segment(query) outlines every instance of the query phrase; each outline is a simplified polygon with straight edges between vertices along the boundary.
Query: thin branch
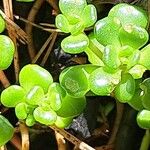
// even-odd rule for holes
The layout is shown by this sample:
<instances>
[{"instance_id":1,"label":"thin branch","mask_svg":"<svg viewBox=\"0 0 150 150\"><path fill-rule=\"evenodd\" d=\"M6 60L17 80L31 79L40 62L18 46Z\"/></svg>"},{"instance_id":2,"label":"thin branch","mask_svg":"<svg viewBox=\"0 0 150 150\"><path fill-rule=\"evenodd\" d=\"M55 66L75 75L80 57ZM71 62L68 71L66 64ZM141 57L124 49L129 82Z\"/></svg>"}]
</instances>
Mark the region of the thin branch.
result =
<instances>
[{"instance_id":1,"label":"thin branch","mask_svg":"<svg viewBox=\"0 0 150 150\"><path fill-rule=\"evenodd\" d=\"M39 51L35 57L32 61L32 63L36 63L38 59L39 59L41 55L44 51L50 42L52 38L52 34L51 34L43 45L41 49Z\"/></svg>"},{"instance_id":2,"label":"thin branch","mask_svg":"<svg viewBox=\"0 0 150 150\"><path fill-rule=\"evenodd\" d=\"M29 39L28 46L28 50L30 57L31 60L33 60L34 56L35 58L36 52L34 45L32 34L32 30L33 26L31 24L27 23L26 23L25 29ZM35 21L35 18L39 10L44 2L44 0L36 0L34 4L33 5L33 6L30 11L27 19L28 21L33 22Z\"/></svg>"},{"instance_id":3,"label":"thin branch","mask_svg":"<svg viewBox=\"0 0 150 150\"><path fill-rule=\"evenodd\" d=\"M28 128L25 124L20 122L19 126L20 128L21 135L22 139L22 149L20 150L29 150L29 133Z\"/></svg>"},{"instance_id":4,"label":"thin branch","mask_svg":"<svg viewBox=\"0 0 150 150\"><path fill-rule=\"evenodd\" d=\"M60 129L54 126L50 126L50 128L54 130L54 131L59 133L60 134L65 138L72 143L81 150L96 150L84 142L80 140L74 136L63 129Z\"/></svg>"},{"instance_id":5,"label":"thin branch","mask_svg":"<svg viewBox=\"0 0 150 150\"><path fill-rule=\"evenodd\" d=\"M117 106L116 110L117 108L116 116L113 127L112 131L111 136L107 144L110 145L115 143L116 137L119 127L119 126L121 122L122 117L124 108L124 104L119 102L119 101L116 100L116 108Z\"/></svg>"},{"instance_id":6,"label":"thin branch","mask_svg":"<svg viewBox=\"0 0 150 150\"><path fill-rule=\"evenodd\" d=\"M53 36L52 40L48 49L41 63L41 64L43 67L46 62L48 58L48 56L49 56L54 44L57 37L57 32L54 32L52 36Z\"/></svg>"},{"instance_id":7,"label":"thin branch","mask_svg":"<svg viewBox=\"0 0 150 150\"><path fill-rule=\"evenodd\" d=\"M21 141L17 134L15 133L10 141L12 144L13 145L14 145L17 150L21 150L22 146L21 145Z\"/></svg>"},{"instance_id":8,"label":"thin branch","mask_svg":"<svg viewBox=\"0 0 150 150\"><path fill-rule=\"evenodd\" d=\"M2 70L0 70L0 80L4 88L8 88L6 87L10 86L10 83L6 76Z\"/></svg>"}]
</instances>

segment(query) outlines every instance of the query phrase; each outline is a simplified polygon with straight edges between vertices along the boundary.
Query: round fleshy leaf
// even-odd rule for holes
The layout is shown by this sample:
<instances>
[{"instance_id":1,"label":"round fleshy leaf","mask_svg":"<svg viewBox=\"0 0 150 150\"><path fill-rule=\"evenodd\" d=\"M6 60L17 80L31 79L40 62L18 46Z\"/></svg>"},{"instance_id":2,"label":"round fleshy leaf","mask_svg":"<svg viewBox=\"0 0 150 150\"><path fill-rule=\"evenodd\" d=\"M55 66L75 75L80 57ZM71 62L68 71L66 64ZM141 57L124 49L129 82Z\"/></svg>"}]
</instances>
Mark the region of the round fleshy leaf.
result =
<instances>
[{"instance_id":1,"label":"round fleshy leaf","mask_svg":"<svg viewBox=\"0 0 150 150\"><path fill-rule=\"evenodd\" d=\"M97 12L95 6L90 4L91 5L87 5L84 9L82 13L81 19L82 18L84 22L84 26L86 27L90 27L91 26L96 22L97 18Z\"/></svg>"},{"instance_id":2,"label":"round fleshy leaf","mask_svg":"<svg viewBox=\"0 0 150 150\"><path fill-rule=\"evenodd\" d=\"M114 47L112 46L114 45L110 45L106 46L104 50L102 59L105 65L111 69L116 69L121 65L118 55L119 54L118 50Z\"/></svg>"},{"instance_id":3,"label":"round fleshy leaf","mask_svg":"<svg viewBox=\"0 0 150 150\"><path fill-rule=\"evenodd\" d=\"M1 34L4 30L6 25L4 20L0 14L0 32Z\"/></svg>"},{"instance_id":4,"label":"round fleshy leaf","mask_svg":"<svg viewBox=\"0 0 150 150\"><path fill-rule=\"evenodd\" d=\"M143 65L144 66L149 70L150 70L150 59L149 61L150 55L150 44L147 45L147 46L143 48L140 52L141 53L140 56L139 64Z\"/></svg>"},{"instance_id":5,"label":"round fleshy leaf","mask_svg":"<svg viewBox=\"0 0 150 150\"><path fill-rule=\"evenodd\" d=\"M13 127L6 118L1 115L0 116L0 147L6 144L13 136L14 132L14 128Z\"/></svg>"},{"instance_id":6,"label":"round fleshy leaf","mask_svg":"<svg viewBox=\"0 0 150 150\"><path fill-rule=\"evenodd\" d=\"M142 88L141 97L142 103L145 109L146 109L150 110L150 78L145 79L140 85L141 90Z\"/></svg>"},{"instance_id":7,"label":"round fleshy leaf","mask_svg":"<svg viewBox=\"0 0 150 150\"><path fill-rule=\"evenodd\" d=\"M112 19L118 19L123 26L128 24L132 24L140 26L144 28L146 28L148 24L148 16L146 12L147 11L145 11L138 7L134 5L130 5L125 3L120 3L122 4L119 4L113 7L110 11L108 15L109 18Z\"/></svg>"},{"instance_id":8,"label":"round fleshy leaf","mask_svg":"<svg viewBox=\"0 0 150 150\"><path fill-rule=\"evenodd\" d=\"M64 128L70 125L73 119L73 117L69 117L65 118L58 116L57 117L57 121L56 119L55 125L59 128Z\"/></svg>"},{"instance_id":9,"label":"round fleshy leaf","mask_svg":"<svg viewBox=\"0 0 150 150\"><path fill-rule=\"evenodd\" d=\"M75 54L83 52L88 46L89 45L89 41L87 36L81 33L82 34L75 35L71 35L67 37L61 42L61 46L63 50L67 53Z\"/></svg>"},{"instance_id":10,"label":"round fleshy leaf","mask_svg":"<svg viewBox=\"0 0 150 150\"><path fill-rule=\"evenodd\" d=\"M55 122L57 118L57 116L55 112L51 109L46 109L42 107L37 107L34 111L33 115L36 121L40 122L42 124L49 125L53 125Z\"/></svg>"},{"instance_id":11,"label":"round fleshy leaf","mask_svg":"<svg viewBox=\"0 0 150 150\"><path fill-rule=\"evenodd\" d=\"M86 0L78 0L80 1L72 0L59 0L59 7L61 11L67 18L70 23L73 24L77 23L80 19L80 17L84 8L87 4Z\"/></svg>"},{"instance_id":12,"label":"round fleshy leaf","mask_svg":"<svg viewBox=\"0 0 150 150\"><path fill-rule=\"evenodd\" d=\"M149 36L146 30L145 29L138 26L133 25L129 24L126 25L121 28L120 27L119 34L119 38L122 45L128 45L136 49L138 49L145 45L147 42L149 38Z\"/></svg>"},{"instance_id":13,"label":"round fleshy leaf","mask_svg":"<svg viewBox=\"0 0 150 150\"><path fill-rule=\"evenodd\" d=\"M128 73L126 74L122 74L121 80L117 86L116 87L114 91L114 92L116 99L123 103L129 102L132 98L134 96L135 90L135 81L133 77Z\"/></svg>"},{"instance_id":14,"label":"round fleshy leaf","mask_svg":"<svg viewBox=\"0 0 150 150\"><path fill-rule=\"evenodd\" d=\"M91 91L97 95L105 96L106 95L110 95L110 94L114 89L116 84L118 84L120 80L121 72L119 71L115 73L110 73L106 72L103 68L99 68L97 69L91 73L89 80L90 87Z\"/></svg>"},{"instance_id":15,"label":"round fleshy leaf","mask_svg":"<svg viewBox=\"0 0 150 150\"><path fill-rule=\"evenodd\" d=\"M9 37L4 35L0 35L0 70L2 70L6 69L10 66L12 62L15 49L14 43L13 42Z\"/></svg>"},{"instance_id":16,"label":"round fleshy leaf","mask_svg":"<svg viewBox=\"0 0 150 150\"><path fill-rule=\"evenodd\" d=\"M33 114L29 114L27 117L25 122L28 127L29 125L29 127L34 125L36 122L33 116Z\"/></svg>"},{"instance_id":17,"label":"round fleshy leaf","mask_svg":"<svg viewBox=\"0 0 150 150\"><path fill-rule=\"evenodd\" d=\"M62 102L62 98L65 97L66 93L62 87L61 87L59 83L54 82L54 83L50 85L48 92L48 96L51 108L55 111L59 110L61 108Z\"/></svg>"},{"instance_id":18,"label":"round fleshy leaf","mask_svg":"<svg viewBox=\"0 0 150 150\"><path fill-rule=\"evenodd\" d=\"M39 86L43 88L45 94L46 92L47 94L48 89L50 85L51 83L52 85L53 80L51 75L48 71L41 67L35 64L31 64L24 66L21 70L19 76L19 81L21 86L28 92L30 91L33 86Z\"/></svg>"},{"instance_id":19,"label":"round fleshy leaf","mask_svg":"<svg viewBox=\"0 0 150 150\"><path fill-rule=\"evenodd\" d=\"M44 92L42 88L39 86L34 86L27 94L26 98L26 102L31 105L39 105L39 104L41 100L44 96Z\"/></svg>"},{"instance_id":20,"label":"round fleshy leaf","mask_svg":"<svg viewBox=\"0 0 150 150\"><path fill-rule=\"evenodd\" d=\"M120 24L111 20L107 17L106 18L99 20L95 25L94 31L96 38L101 44L105 46L108 45L112 45L113 43L116 47L119 46L120 46L120 42L118 36L119 31L118 33L118 31L120 27Z\"/></svg>"},{"instance_id":21,"label":"round fleshy leaf","mask_svg":"<svg viewBox=\"0 0 150 150\"><path fill-rule=\"evenodd\" d=\"M33 2L35 0L17 0L15 1L22 2Z\"/></svg>"},{"instance_id":22,"label":"round fleshy leaf","mask_svg":"<svg viewBox=\"0 0 150 150\"><path fill-rule=\"evenodd\" d=\"M88 80L89 74L87 73L87 69L90 73L90 69L92 71L96 69L98 67L94 66L92 68L92 66L88 68L88 65L87 67L83 65L79 66L70 67L66 69L62 72L61 73L59 78L61 86L65 89L68 94L75 97L81 97L85 95L89 90L89 85Z\"/></svg>"},{"instance_id":23,"label":"round fleshy leaf","mask_svg":"<svg viewBox=\"0 0 150 150\"><path fill-rule=\"evenodd\" d=\"M23 103L18 103L20 104L16 105L15 109L15 113L18 119L22 120L26 119L26 118L28 114L26 113L28 113L27 110L27 104L22 102Z\"/></svg>"},{"instance_id":24,"label":"round fleshy leaf","mask_svg":"<svg viewBox=\"0 0 150 150\"><path fill-rule=\"evenodd\" d=\"M150 127L150 111L149 110L145 110L145 109L141 111L140 111L137 116L137 123L141 128L145 129L149 129Z\"/></svg>"},{"instance_id":25,"label":"round fleshy leaf","mask_svg":"<svg viewBox=\"0 0 150 150\"><path fill-rule=\"evenodd\" d=\"M18 103L23 102L25 101L24 96L25 96L25 92L23 88L17 85L13 85L11 86L10 86L4 90L2 91L1 96L1 102L4 106L9 107L15 107Z\"/></svg>"},{"instance_id":26,"label":"round fleshy leaf","mask_svg":"<svg viewBox=\"0 0 150 150\"><path fill-rule=\"evenodd\" d=\"M57 111L58 116L66 118L67 117L74 117L79 115L84 110L86 105L86 101L85 97L82 97L78 98L72 97L68 95L66 95L64 99L63 97L62 104L61 108Z\"/></svg>"},{"instance_id":27,"label":"round fleshy leaf","mask_svg":"<svg viewBox=\"0 0 150 150\"><path fill-rule=\"evenodd\" d=\"M64 15L60 14L56 16L56 20L55 21L56 27L60 29L61 31L65 33L69 33L70 31L70 27L69 23L67 19Z\"/></svg>"},{"instance_id":28,"label":"round fleshy leaf","mask_svg":"<svg viewBox=\"0 0 150 150\"><path fill-rule=\"evenodd\" d=\"M140 65L135 65L135 66L131 68L128 72L132 75L134 79L138 79L142 78L144 71L145 73L146 68L144 66Z\"/></svg>"}]
</instances>

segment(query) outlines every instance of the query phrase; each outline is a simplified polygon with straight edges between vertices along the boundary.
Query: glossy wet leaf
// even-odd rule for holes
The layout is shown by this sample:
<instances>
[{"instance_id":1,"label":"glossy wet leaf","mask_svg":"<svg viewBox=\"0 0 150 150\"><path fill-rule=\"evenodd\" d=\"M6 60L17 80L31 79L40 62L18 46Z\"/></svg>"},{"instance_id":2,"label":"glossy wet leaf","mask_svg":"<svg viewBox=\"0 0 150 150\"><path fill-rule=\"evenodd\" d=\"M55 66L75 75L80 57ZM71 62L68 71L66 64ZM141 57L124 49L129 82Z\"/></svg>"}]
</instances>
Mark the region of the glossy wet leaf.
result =
<instances>
[{"instance_id":1,"label":"glossy wet leaf","mask_svg":"<svg viewBox=\"0 0 150 150\"><path fill-rule=\"evenodd\" d=\"M150 70L150 44L147 45L147 46L143 48L140 52L141 52L140 57L139 64L143 65L144 66L149 70Z\"/></svg>"},{"instance_id":2,"label":"glossy wet leaf","mask_svg":"<svg viewBox=\"0 0 150 150\"><path fill-rule=\"evenodd\" d=\"M145 45L147 42L149 38L149 36L146 30L145 29L138 26L133 25L129 24L127 25L126 25L121 28L120 27L119 34L119 38L121 42L122 45L128 45L136 49L138 49Z\"/></svg>"},{"instance_id":3,"label":"glossy wet leaf","mask_svg":"<svg viewBox=\"0 0 150 150\"><path fill-rule=\"evenodd\" d=\"M4 30L6 25L4 20L0 14L0 32L1 34Z\"/></svg>"},{"instance_id":4,"label":"glossy wet leaf","mask_svg":"<svg viewBox=\"0 0 150 150\"><path fill-rule=\"evenodd\" d=\"M97 69L91 73L89 80L90 87L91 91L97 95L101 95L102 96L106 95L110 95L110 94L114 89L117 83L118 85L120 78L121 74L120 71L119 71L115 73L110 73L106 72L103 68L99 68Z\"/></svg>"},{"instance_id":5,"label":"glossy wet leaf","mask_svg":"<svg viewBox=\"0 0 150 150\"><path fill-rule=\"evenodd\" d=\"M50 105L52 109L56 111L60 109L62 104L62 98L64 98L66 94L66 93L62 87L61 87L59 83L54 82L54 83L50 85L48 92L48 96Z\"/></svg>"},{"instance_id":6,"label":"glossy wet leaf","mask_svg":"<svg viewBox=\"0 0 150 150\"><path fill-rule=\"evenodd\" d=\"M82 13L82 17L84 22L84 26L86 27L90 27L91 26L96 22L97 18L97 12L95 6L90 4L91 5L87 5L84 9Z\"/></svg>"},{"instance_id":7,"label":"glossy wet leaf","mask_svg":"<svg viewBox=\"0 0 150 150\"><path fill-rule=\"evenodd\" d=\"M123 26L128 24L132 24L143 27L144 28L146 28L148 24L148 16L146 12L147 11L145 11L139 7L138 7L134 5L130 5L125 3L121 3L113 7L110 11L108 15L109 18L114 19L118 19Z\"/></svg>"},{"instance_id":8,"label":"glossy wet leaf","mask_svg":"<svg viewBox=\"0 0 150 150\"><path fill-rule=\"evenodd\" d=\"M27 115L28 115L27 104L23 102L18 104L17 104L15 108L15 113L18 119L22 120L26 119Z\"/></svg>"},{"instance_id":9,"label":"glossy wet leaf","mask_svg":"<svg viewBox=\"0 0 150 150\"><path fill-rule=\"evenodd\" d=\"M14 53L15 51L15 47L13 42L9 37L4 35L0 35L0 70L2 70L6 69L11 65L13 58Z\"/></svg>"},{"instance_id":10,"label":"glossy wet leaf","mask_svg":"<svg viewBox=\"0 0 150 150\"><path fill-rule=\"evenodd\" d=\"M149 110L150 110L150 78L145 79L140 85L141 90L142 88L141 97L142 103L144 107L145 108Z\"/></svg>"},{"instance_id":11,"label":"glossy wet leaf","mask_svg":"<svg viewBox=\"0 0 150 150\"><path fill-rule=\"evenodd\" d=\"M53 80L51 75L48 71L41 67L35 64L29 64L25 66L21 69L19 76L19 81L21 86L28 92L29 92L33 86L38 86L42 87L45 93L47 92L50 85L51 83L52 85Z\"/></svg>"},{"instance_id":12,"label":"glossy wet leaf","mask_svg":"<svg viewBox=\"0 0 150 150\"><path fill-rule=\"evenodd\" d=\"M39 104L41 100L44 96L44 92L42 88L39 86L33 86L33 88L31 88L31 90L27 93L26 98L26 102L31 105L39 105Z\"/></svg>"},{"instance_id":13,"label":"glossy wet leaf","mask_svg":"<svg viewBox=\"0 0 150 150\"><path fill-rule=\"evenodd\" d=\"M27 126L33 126L36 122L34 117L33 114L29 114L27 117L25 122Z\"/></svg>"},{"instance_id":14,"label":"glossy wet leaf","mask_svg":"<svg viewBox=\"0 0 150 150\"><path fill-rule=\"evenodd\" d=\"M49 125L53 125L55 122L57 118L57 116L55 112L56 111L54 111L51 109L46 109L42 107L37 107L34 111L33 115L36 121L37 121L42 124Z\"/></svg>"},{"instance_id":15,"label":"glossy wet leaf","mask_svg":"<svg viewBox=\"0 0 150 150\"><path fill-rule=\"evenodd\" d=\"M76 97L81 97L83 96L88 92L89 88L88 79L88 75L82 66L80 67L72 67L68 68L62 72L61 73L59 78L61 86L65 89L68 94Z\"/></svg>"},{"instance_id":16,"label":"glossy wet leaf","mask_svg":"<svg viewBox=\"0 0 150 150\"><path fill-rule=\"evenodd\" d=\"M148 110L143 109L143 110L138 113L137 117L136 121L137 119L137 123L141 128L145 129L149 129L150 127L150 111Z\"/></svg>"},{"instance_id":17,"label":"glossy wet leaf","mask_svg":"<svg viewBox=\"0 0 150 150\"><path fill-rule=\"evenodd\" d=\"M15 1L22 2L33 2L35 0L17 0Z\"/></svg>"},{"instance_id":18,"label":"glossy wet leaf","mask_svg":"<svg viewBox=\"0 0 150 150\"><path fill-rule=\"evenodd\" d=\"M66 95L65 99L64 97L62 101L62 105L61 107L57 112L58 116L66 118L67 117L73 117L77 116L85 109L86 105L86 101L85 97L80 97L78 98L72 97L68 95Z\"/></svg>"},{"instance_id":19,"label":"glossy wet leaf","mask_svg":"<svg viewBox=\"0 0 150 150\"><path fill-rule=\"evenodd\" d=\"M86 0L60 0L59 3L59 7L61 11L67 18L71 24L77 23L80 19L82 12L85 6L87 5Z\"/></svg>"},{"instance_id":20,"label":"glossy wet leaf","mask_svg":"<svg viewBox=\"0 0 150 150\"><path fill-rule=\"evenodd\" d=\"M132 75L134 79L137 79L142 78L143 75L146 70L146 68L144 66L140 65L135 65L135 66L131 68L128 72Z\"/></svg>"},{"instance_id":21,"label":"glossy wet leaf","mask_svg":"<svg viewBox=\"0 0 150 150\"><path fill-rule=\"evenodd\" d=\"M0 147L6 144L13 136L14 132L14 128L13 127L6 118L1 115L0 116Z\"/></svg>"},{"instance_id":22,"label":"glossy wet leaf","mask_svg":"<svg viewBox=\"0 0 150 150\"><path fill-rule=\"evenodd\" d=\"M56 16L55 23L57 28L61 30L61 31L65 33L69 33L70 31L70 27L69 23L67 19L64 15L60 14Z\"/></svg>"},{"instance_id":23,"label":"glossy wet leaf","mask_svg":"<svg viewBox=\"0 0 150 150\"><path fill-rule=\"evenodd\" d=\"M118 56L118 50L114 47L112 46L114 45L110 45L106 46L104 50L102 59L105 65L111 69L117 69L121 64L121 63Z\"/></svg>"},{"instance_id":24,"label":"glossy wet leaf","mask_svg":"<svg viewBox=\"0 0 150 150\"><path fill-rule=\"evenodd\" d=\"M102 45L107 46L105 45L110 45L114 44L116 47L119 46L120 46L120 44L118 36L118 31L120 27L120 24L116 24L118 23L111 20L107 17L106 18L99 20L95 25L94 31L96 38Z\"/></svg>"},{"instance_id":25,"label":"glossy wet leaf","mask_svg":"<svg viewBox=\"0 0 150 150\"><path fill-rule=\"evenodd\" d=\"M56 119L55 125L59 128L64 128L70 125L73 119L73 117L69 117L65 118L58 116L57 117L57 121Z\"/></svg>"},{"instance_id":26,"label":"glossy wet leaf","mask_svg":"<svg viewBox=\"0 0 150 150\"><path fill-rule=\"evenodd\" d=\"M21 87L17 85L13 85L11 86L10 86L4 90L2 91L1 96L1 102L4 106L9 107L15 107L18 103L26 101L25 100L24 98L25 94L25 90Z\"/></svg>"},{"instance_id":27,"label":"glossy wet leaf","mask_svg":"<svg viewBox=\"0 0 150 150\"><path fill-rule=\"evenodd\" d=\"M75 36L71 35L67 37L61 42L61 46L63 50L67 53L75 54L83 52L88 46L89 45L89 41L88 37L84 34L80 33L82 34L74 35Z\"/></svg>"},{"instance_id":28,"label":"glossy wet leaf","mask_svg":"<svg viewBox=\"0 0 150 150\"><path fill-rule=\"evenodd\" d=\"M116 87L114 91L115 97L116 99L123 103L129 102L131 100L134 95L135 91L135 81L133 77L128 73L124 74L122 74L121 80L117 86Z\"/></svg>"}]
</instances>

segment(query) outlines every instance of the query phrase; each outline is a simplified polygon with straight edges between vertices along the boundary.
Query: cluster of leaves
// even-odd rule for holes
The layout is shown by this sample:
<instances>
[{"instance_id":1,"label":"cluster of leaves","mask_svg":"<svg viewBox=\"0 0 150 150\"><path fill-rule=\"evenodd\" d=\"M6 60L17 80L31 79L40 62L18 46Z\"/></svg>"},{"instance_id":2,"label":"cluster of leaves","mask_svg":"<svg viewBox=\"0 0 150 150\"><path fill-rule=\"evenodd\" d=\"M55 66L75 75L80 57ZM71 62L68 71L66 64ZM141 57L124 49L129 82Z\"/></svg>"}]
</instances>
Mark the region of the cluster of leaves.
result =
<instances>
[{"instance_id":1,"label":"cluster of leaves","mask_svg":"<svg viewBox=\"0 0 150 150\"><path fill-rule=\"evenodd\" d=\"M0 70L2 70L6 69L10 66L12 62L15 49L14 43L13 42L8 36L4 35L0 35L0 47L1 45L0 50ZM0 16L0 33L2 33L5 29L5 22L1 15Z\"/></svg>"},{"instance_id":2,"label":"cluster of leaves","mask_svg":"<svg viewBox=\"0 0 150 150\"><path fill-rule=\"evenodd\" d=\"M84 29L94 24L96 19L96 14L95 9L93 5L87 5L85 0L81 0L80 3L76 3L75 0L60 0L59 3L60 9L62 13L56 17L56 26L63 32L67 33L71 33L71 35L64 39L61 44L62 47L65 52L73 54L77 53L84 52L88 55L88 59L91 63L91 65L85 65L73 66L66 69L61 73L60 78L60 83L65 90L71 95L77 97L84 96L88 91L92 91L95 95L106 96L112 95L119 101L123 103L127 103L137 110L140 111L137 117L137 121L140 127L145 128L150 128L150 105L149 98L150 78L143 81L139 79L141 79L145 70L150 70L150 43L145 48L144 45L149 41L149 36L146 30L148 26L148 17L145 11L140 8L139 7L123 3L117 5L112 8L108 14L108 16L100 20L95 24L94 28L94 32L88 35L88 36L84 34Z\"/></svg>"},{"instance_id":3,"label":"cluster of leaves","mask_svg":"<svg viewBox=\"0 0 150 150\"><path fill-rule=\"evenodd\" d=\"M67 126L71 123L73 118L81 113L85 107L86 103L85 97L74 98L67 94L66 93L59 83L53 82L52 76L51 75L48 71L37 65L33 64L29 64L29 65L24 66L20 72L19 76L19 80L20 86L18 85L12 85L5 89L1 94L1 102L4 106L9 107L15 107L15 113L19 120L25 121L28 126L32 126L37 122L47 125L55 125L61 128L63 128Z\"/></svg>"}]
</instances>

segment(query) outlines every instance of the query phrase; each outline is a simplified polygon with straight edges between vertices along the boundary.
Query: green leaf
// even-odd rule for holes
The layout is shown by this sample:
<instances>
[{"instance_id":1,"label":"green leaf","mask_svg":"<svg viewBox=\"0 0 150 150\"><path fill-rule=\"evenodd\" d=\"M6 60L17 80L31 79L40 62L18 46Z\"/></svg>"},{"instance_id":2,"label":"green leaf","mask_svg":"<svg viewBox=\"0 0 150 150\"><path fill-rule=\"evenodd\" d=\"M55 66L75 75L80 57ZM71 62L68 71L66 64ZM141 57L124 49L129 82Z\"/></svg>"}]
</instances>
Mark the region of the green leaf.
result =
<instances>
[{"instance_id":1,"label":"green leaf","mask_svg":"<svg viewBox=\"0 0 150 150\"><path fill-rule=\"evenodd\" d=\"M26 119L28 114L27 105L27 104L23 102L18 104L17 104L15 108L15 113L18 119L22 120Z\"/></svg>"},{"instance_id":2,"label":"green leaf","mask_svg":"<svg viewBox=\"0 0 150 150\"><path fill-rule=\"evenodd\" d=\"M140 52L141 52L140 57L139 64L143 65L144 66L149 70L150 70L150 60L149 62L150 54L150 44L147 45L147 46L143 48Z\"/></svg>"},{"instance_id":3,"label":"green leaf","mask_svg":"<svg viewBox=\"0 0 150 150\"><path fill-rule=\"evenodd\" d=\"M73 119L73 117L69 117L65 118L58 116L57 117L57 121L56 119L55 125L59 128L64 128L70 125Z\"/></svg>"},{"instance_id":4,"label":"green leaf","mask_svg":"<svg viewBox=\"0 0 150 150\"><path fill-rule=\"evenodd\" d=\"M13 57L15 50L15 46L13 42L9 37L4 35L0 35L0 70L2 70L6 69L11 65L13 58Z\"/></svg>"},{"instance_id":5,"label":"green leaf","mask_svg":"<svg viewBox=\"0 0 150 150\"><path fill-rule=\"evenodd\" d=\"M32 88L31 89L27 94L26 97L26 102L30 105L39 105L39 104L41 100L44 96L44 92L42 88L39 86L35 86Z\"/></svg>"},{"instance_id":6,"label":"green leaf","mask_svg":"<svg viewBox=\"0 0 150 150\"><path fill-rule=\"evenodd\" d=\"M86 0L77 0L79 1L75 0L59 0L59 7L62 13L66 16L68 20L71 24L75 24L75 23L79 22L80 18L81 15L84 8L87 4Z\"/></svg>"},{"instance_id":7,"label":"green leaf","mask_svg":"<svg viewBox=\"0 0 150 150\"><path fill-rule=\"evenodd\" d=\"M141 90L142 88L141 97L142 103L145 109L146 109L150 110L150 78L145 79L140 85Z\"/></svg>"},{"instance_id":8,"label":"green leaf","mask_svg":"<svg viewBox=\"0 0 150 150\"><path fill-rule=\"evenodd\" d=\"M14 128L13 127L6 118L1 115L0 116L0 147L6 144L13 136L14 132Z\"/></svg>"},{"instance_id":9,"label":"green leaf","mask_svg":"<svg viewBox=\"0 0 150 150\"><path fill-rule=\"evenodd\" d=\"M35 64L29 64L25 66L21 69L19 76L19 81L21 86L28 92L34 87L32 86L41 86L46 94L50 85L51 83L52 85L53 80L51 75L48 71L41 67Z\"/></svg>"},{"instance_id":10,"label":"green leaf","mask_svg":"<svg viewBox=\"0 0 150 150\"><path fill-rule=\"evenodd\" d=\"M61 46L63 50L67 53L75 54L83 52L88 46L89 44L89 40L87 36L85 34L81 33L82 34L75 35L71 35L67 37L61 42Z\"/></svg>"},{"instance_id":11,"label":"green leaf","mask_svg":"<svg viewBox=\"0 0 150 150\"><path fill-rule=\"evenodd\" d=\"M64 15L60 14L56 16L55 23L57 28L61 30L61 31L65 33L69 33L70 31L70 27L69 23L67 19Z\"/></svg>"},{"instance_id":12,"label":"green leaf","mask_svg":"<svg viewBox=\"0 0 150 150\"><path fill-rule=\"evenodd\" d=\"M146 44L149 38L149 36L146 30L145 29L135 25L129 24L126 25L120 28L119 33L119 38L122 45L128 45L134 48L134 49L138 49L140 48Z\"/></svg>"},{"instance_id":13,"label":"green leaf","mask_svg":"<svg viewBox=\"0 0 150 150\"><path fill-rule=\"evenodd\" d=\"M116 87L114 91L114 92L116 99L123 103L129 102L132 98L134 96L135 90L135 81L133 77L128 73L124 74L122 74L121 80L117 86Z\"/></svg>"},{"instance_id":14,"label":"green leaf","mask_svg":"<svg viewBox=\"0 0 150 150\"><path fill-rule=\"evenodd\" d=\"M148 110L143 109L143 110L138 113L137 118L137 123L141 128L145 129L149 129L150 127L150 111Z\"/></svg>"},{"instance_id":15,"label":"green leaf","mask_svg":"<svg viewBox=\"0 0 150 150\"><path fill-rule=\"evenodd\" d=\"M84 110L86 105L86 101L85 97L80 97L78 98L72 97L68 95L66 95L64 99L63 97L62 104L61 108L57 111L58 116L66 118L67 117L74 117L79 115Z\"/></svg>"},{"instance_id":16,"label":"green leaf","mask_svg":"<svg viewBox=\"0 0 150 150\"><path fill-rule=\"evenodd\" d=\"M15 1L22 2L33 2L35 0L17 0Z\"/></svg>"},{"instance_id":17,"label":"green leaf","mask_svg":"<svg viewBox=\"0 0 150 150\"><path fill-rule=\"evenodd\" d=\"M108 45L112 45L112 44L116 46L116 47L120 46L120 42L118 37L119 27L120 29L120 24L118 24L115 22L111 20L107 17L106 18L99 20L95 25L94 31L96 39L103 45L105 46Z\"/></svg>"},{"instance_id":18,"label":"green leaf","mask_svg":"<svg viewBox=\"0 0 150 150\"><path fill-rule=\"evenodd\" d=\"M2 33L5 29L6 26L5 21L0 14L0 33Z\"/></svg>"},{"instance_id":19,"label":"green leaf","mask_svg":"<svg viewBox=\"0 0 150 150\"><path fill-rule=\"evenodd\" d=\"M148 16L146 12L142 9L134 5L130 5L125 3L121 3L117 5L112 8L109 13L108 16L111 19L115 19L115 20L117 19L121 24L121 25L125 26L123 25L131 24L140 26L144 28L146 28L148 24Z\"/></svg>"},{"instance_id":20,"label":"green leaf","mask_svg":"<svg viewBox=\"0 0 150 150\"><path fill-rule=\"evenodd\" d=\"M89 84L88 82L89 74L97 68L99 66L89 65L79 65L81 66L76 66L70 67L62 71L59 77L59 80L61 85L66 91L69 95L76 97L81 97L85 95L89 90Z\"/></svg>"},{"instance_id":21,"label":"green leaf","mask_svg":"<svg viewBox=\"0 0 150 150\"><path fill-rule=\"evenodd\" d=\"M18 103L23 102L25 101L24 96L25 96L25 92L23 88L17 85L13 85L11 86L10 86L4 90L2 91L1 96L1 102L4 106L9 107L15 107Z\"/></svg>"},{"instance_id":22,"label":"green leaf","mask_svg":"<svg viewBox=\"0 0 150 150\"><path fill-rule=\"evenodd\" d=\"M91 91L97 95L105 96L106 95L110 95L110 94L114 89L116 85L117 84L119 83L121 75L121 73L122 72L118 71L115 73L110 73L105 71L104 68L99 68L97 69L91 73L89 80L90 87Z\"/></svg>"},{"instance_id":23,"label":"green leaf","mask_svg":"<svg viewBox=\"0 0 150 150\"><path fill-rule=\"evenodd\" d=\"M83 32L85 27L84 28L84 23L85 22L81 21L75 24L71 25L70 29L71 35L77 35Z\"/></svg>"},{"instance_id":24,"label":"green leaf","mask_svg":"<svg viewBox=\"0 0 150 150\"><path fill-rule=\"evenodd\" d=\"M36 121L37 121L42 124L49 125L53 125L55 122L57 118L57 116L55 112L51 109L46 109L43 107L37 107L34 111L33 115Z\"/></svg>"},{"instance_id":25,"label":"green leaf","mask_svg":"<svg viewBox=\"0 0 150 150\"><path fill-rule=\"evenodd\" d=\"M33 116L33 114L29 114L26 119L26 125L30 127L31 126L33 126L36 122Z\"/></svg>"},{"instance_id":26,"label":"green leaf","mask_svg":"<svg viewBox=\"0 0 150 150\"><path fill-rule=\"evenodd\" d=\"M48 97L50 104L51 108L55 111L59 110L61 108L62 102L62 98L65 97L66 93L62 87L61 87L59 83L54 82L54 83L50 85L48 92Z\"/></svg>"},{"instance_id":27,"label":"green leaf","mask_svg":"<svg viewBox=\"0 0 150 150\"><path fill-rule=\"evenodd\" d=\"M82 13L81 19L82 18L84 22L84 26L86 27L90 27L91 26L96 22L97 18L97 12L95 6L90 4L91 5L87 5L84 9Z\"/></svg>"},{"instance_id":28,"label":"green leaf","mask_svg":"<svg viewBox=\"0 0 150 150\"><path fill-rule=\"evenodd\" d=\"M121 65L118 55L118 50L114 47L112 46L114 45L109 45L107 46L106 46L104 50L102 59L105 65L111 69L116 69Z\"/></svg>"},{"instance_id":29,"label":"green leaf","mask_svg":"<svg viewBox=\"0 0 150 150\"><path fill-rule=\"evenodd\" d=\"M132 75L134 79L137 79L142 78L144 71L145 73L146 68L144 66L140 65L135 65L135 66L131 68L128 72Z\"/></svg>"}]
</instances>

